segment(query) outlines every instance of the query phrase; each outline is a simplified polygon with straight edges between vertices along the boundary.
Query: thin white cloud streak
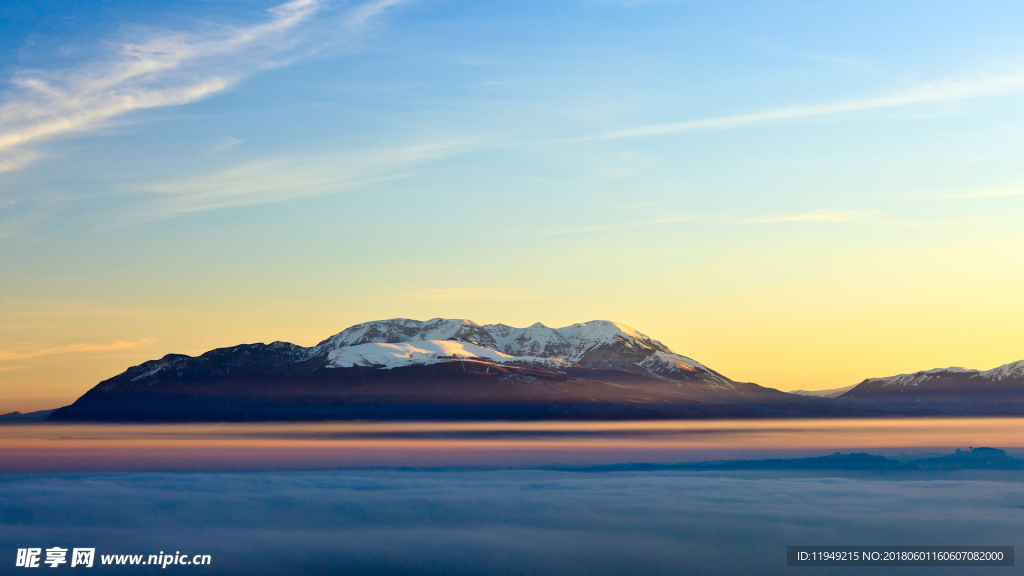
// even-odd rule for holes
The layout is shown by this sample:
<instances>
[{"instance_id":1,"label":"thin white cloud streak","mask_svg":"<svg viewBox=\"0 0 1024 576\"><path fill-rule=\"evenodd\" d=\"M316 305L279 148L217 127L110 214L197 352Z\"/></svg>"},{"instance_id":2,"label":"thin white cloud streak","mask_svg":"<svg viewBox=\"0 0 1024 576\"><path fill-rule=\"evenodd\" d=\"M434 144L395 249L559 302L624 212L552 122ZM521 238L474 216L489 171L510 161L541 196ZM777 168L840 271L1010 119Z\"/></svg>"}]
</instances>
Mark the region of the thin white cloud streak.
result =
<instances>
[{"instance_id":1,"label":"thin white cloud streak","mask_svg":"<svg viewBox=\"0 0 1024 576\"><path fill-rule=\"evenodd\" d=\"M350 12L347 23L350 28L357 29L364 27L369 20L391 7L407 3L410 0L376 0L357 7Z\"/></svg>"},{"instance_id":2,"label":"thin white cloud streak","mask_svg":"<svg viewBox=\"0 0 1024 576\"><path fill-rule=\"evenodd\" d=\"M691 223L702 224L722 224L745 225L807 222L841 224L863 222L869 216L878 214L872 211L848 211L844 212L827 209L800 214L759 218L734 218L703 216L678 216L601 226L585 227L539 232L542 235L568 235L611 232L671 224Z\"/></svg>"},{"instance_id":3,"label":"thin white cloud streak","mask_svg":"<svg viewBox=\"0 0 1024 576\"><path fill-rule=\"evenodd\" d=\"M868 60L856 58L840 57L823 54L807 53L785 47L787 46L776 43L760 40L754 40L753 44L774 54L792 58L837 64L848 67L864 70L872 70L873 68Z\"/></svg>"},{"instance_id":4,"label":"thin white cloud streak","mask_svg":"<svg viewBox=\"0 0 1024 576\"><path fill-rule=\"evenodd\" d=\"M219 70L219 58L236 55L241 51L265 48L267 43L282 40L280 35L313 15L319 6L316 0L294 0L269 10L270 20L247 28L220 27L205 35L176 32L158 33L140 42L126 42L112 48L106 58L87 63L78 68L56 72L26 71L15 77L13 83L20 91L20 96L10 100L0 108L0 152L7 158L9 153L36 141L95 128L105 121L135 110L187 104L225 90L247 71ZM10 170L26 164L0 160L0 166Z\"/></svg>"},{"instance_id":5,"label":"thin white cloud streak","mask_svg":"<svg viewBox=\"0 0 1024 576\"><path fill-rule=\"evenodd\" d=\"M545 235L568 235L609 232L647 227L650 226L691 222L726 222L726 220L692 216L683 216L658 219L600 226L583 227L541 232L538 234Z\"/></svg>"},{"instance_id":6,"label":"thin white cloud streak","mask_svg":"<svg viewBox=\"0 0 1024 576\"><path fill-rule=\"evenodd\" d=\"M41 139L84 130L94 127L100 122L134 110L179 105L194 102L216 92L222 91L230 85L231 80L224 78L211 78L193 85L167 89L134 91L130 93L105 94L97 98L90 98L88 92L81 95L61 94L48 94L53 104L48 110L33 109L21 111L20 116L29 118L30 122L0 135L0 152ZM3 163L8 170L18 168L28 164L23 155L20 161ZM10 109L4 109L0 115L7 117L13 116ZM43 115L51 117L42 120ZM82 102L87 99L92 101Z\"/></svg>"},{"instance_id":7,"label":"thin white cloud streak","mask_svg":"<svg viewBox=\"0 0 1024 576\"><path fill-rule=\"evenodd\" d=\"M144 338L137 341L130 341L118 340L108 344L91 344L83 343L57 347L33 349L26 349L0 350L0 360L17 360L51 355L84 352L101 352L133 349L143 346L150 346L156 342L156 338Z\"/></svg>"},{"instance_id":8,"label":"thin white cloud streak","mask_svg":"<svg viewBox=\"0 0 1024 576\"><path fill-rule=\"evenodd\" d=\"M793 215L781 216L754 220L753 223L766 223L805 222L838 223L846 223L860 220L873 213L864 211L852 211L842 212L827 209Z\"/></svg>"},{"instance_id":9,"label":"thin white cloud streak","mask_svg":"<svg viewBox=\"0 0 1024 576\"><path fill-rule=\"evenodd\" d=\"M673 123L648 125L635 128L607 132L599 135L581 138L576 141L602 140L678 133L704 129L720 129L738 127L778 121L833 115L858 111L906 106L916 104L957 101L989 96L1015 94L1024 91L1024 73L1001 76L991 76L969 81L958 81L944 80L887 96L829 104L790 107L749 114L717 117Z\"/></svg>"},{"instance_id":10,"label":"thin white cloud streak","mask_svg":"<svg viewBox=\"0 0 1024 576\"><path fill-rule=\"evenodd\" d=\"M872 66L866 60L851 58L836 57L807 54L801 54L800 56L807 59L817 61L837 64L863 70L873 70Z\"/></svg>"},{"instance_id":11,"label":"thin white cloud streak","mask_svg":"<svg viewBox=\"0 0 1024 576\"><path fill-rule=\"evenodd\" d=\"M212 150L218 152L223 151L236 146L244 142L244 140L239 138L233 137L229 137L222 142L212 147Z\"/></svg>"},{"instance_id":12,"label":"thin white cloud streak","mask_svg":"<svg viewBox=\"0 0 1024 576\"><path fill-rule=\"evenodd\" d=\"M207 175L151 184L142 189L151 195L121 216L123 225L172 217L193 212L257 204L271 203L340 192L377 182L406 178L411 167L419 163L442 158L465 151L472 143L468 141L447 141L350 154L340 154L309 157L269 157L242 164Z\"/></svg>"},{"instance_id":13,"label":"thin white cloud streak","mask_svg":"<svg viewBox=\"0 0 1024 576\"><path fill-rule=\"evenodd\" d=\"M1024 190L1005 190L1001 191L992 191L971 193L959 195L947 196L948 199L962 199L979 198L1002 197L1017 196L1024 195Z\"/></svg>"},{"instance_id":14,"label":"thin white cloud streak","mask_svg":"<svg viewBox=\"0 0 1024 576\"><path fill-rule=\"evenodd\" d=\"M24 167L32 163L41 156L35 151L22 150L6 153L0 149L0 173L10 172Z\"/></svg>"},{"instance_id":15,"label":"thin white cloud streak","mask_svg":"<svg viewBox=\"0 0 1024 576\"><path fill-rule=\"evenodd\" d=\"M56 71L27 70L16 74L12 82L14 88L0 107L0 173L25 167L39 157L35 146L46 140L99 128L114 118L139 110L176 106L192 103L229 89L243 78L260 70L283 65L293 60L295 48L308 40L302 28L326 7L320 0L293 0L267 10L268 17L264 22L247 26L209 25L200 32L161 31L155 32L136 31L135 35L147 36L142 40L112 44L105 55L74 68ZM365 26L368 20L400 1L394 0L377 1L356 7L347 14L345 22L350 31Z\"/></svg>"},{"instance_id":16,"label":"thin white cloud streak","mask_svg":"<svg viewBox=\"0 0 1024 576\"><path fill-rule=\"evenodd\" d=\"M429 289L411 294L410 299L420 301L457 301L504 300L533 301L546 299L550 297L532 290L510 289L464 288L453 288L451 289Z\"/></svg>"},{"instance_id":17,"label":"thin white cloud streak","mask_svg":"<svg viewBox=\"0 0 1024 576\"><path fill-rule=\"evenodd\" d=\"M28 210L13 208L20 203L14 200L0 203L0 240L18 236L25 228L34 224L43 218L44 212L36 208L30 206ZM0 195L2 195L2 189L0 189Z\"/></svg>"}]
</instances>

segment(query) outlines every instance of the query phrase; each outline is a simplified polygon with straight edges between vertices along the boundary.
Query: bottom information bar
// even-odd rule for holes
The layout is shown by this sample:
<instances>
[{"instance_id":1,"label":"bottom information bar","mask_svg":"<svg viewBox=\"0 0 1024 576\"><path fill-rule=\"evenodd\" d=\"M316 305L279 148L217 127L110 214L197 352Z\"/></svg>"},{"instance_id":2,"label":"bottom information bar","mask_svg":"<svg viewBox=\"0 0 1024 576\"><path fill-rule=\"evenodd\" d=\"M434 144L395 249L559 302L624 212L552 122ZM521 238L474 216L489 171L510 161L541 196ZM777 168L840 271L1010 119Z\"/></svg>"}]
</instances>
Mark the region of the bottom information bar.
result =
<instances>
[{"instance_id":1,"label":"bottom information bar","mask_svg":"<svg viewBox=\"0 0 1024 576\"><path fill-rule=\"evenodd\" d=\"M1014 566L1014 546L787 546L787 566Z\"/></svg>"}]
</instances>

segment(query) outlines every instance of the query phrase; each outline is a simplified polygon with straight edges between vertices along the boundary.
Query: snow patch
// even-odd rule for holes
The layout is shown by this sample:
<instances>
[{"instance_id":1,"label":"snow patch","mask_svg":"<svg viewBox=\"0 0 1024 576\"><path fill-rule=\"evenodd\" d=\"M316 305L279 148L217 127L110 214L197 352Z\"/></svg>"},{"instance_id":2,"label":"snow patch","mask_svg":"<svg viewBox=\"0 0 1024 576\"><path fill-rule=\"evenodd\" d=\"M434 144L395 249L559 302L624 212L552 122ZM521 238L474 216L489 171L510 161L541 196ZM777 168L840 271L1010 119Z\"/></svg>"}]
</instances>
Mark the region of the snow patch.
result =
<instances>
[{"instance_id":1,"label":"snow patch","mask_svg":"<svg viewBox=\"0 0 1024 576\"><path fill-rule=\"evenodd\" d=\"M393 366L446 361L454 354L497 362L539 363L562 367L577 364L625 369L639 368L664 376L698 373L727 387L734 386L731 381L691 359L674 353L663 344L625 325L610 321L598 320L552 329L539 322L525 328L517 328L503 324L481 325L467 319L448 319L436 318L426 321L397 318L355 325L309 349L308 358L328 354L328 366ZM432 343L449 342L443 350ZM451 346L463 346L458 352Z\"/></svg>"},{"instance_id":2,"label":"snow patch","mask_svg":"<svg viewBox=\"0 0 1024 576\"><path fill-rule=\"evenodd\" d=\"M814 390L810 391L802 390L798 390L790 391L789 393L802 396L808 396L828 398L836 398L856 387L858 384L848 386L839 388L822 390Z\"/></svg>"},{"instance_id":3,"label":"snow patch","mask_svg":"<svg viewBox=\"0 0 1024 576\"><path fill-rule=\"evenodd\" d=\"M1000 366L986 371L982 371L958 367L940 368L883 378L873 378L865 381L871 383L880 383L884 386L916 386L928 380L948 375L976 375L984 379L998 381L1009 378L1024 378L1024 359Z\"/></svg>"},{"instance_id":4,"label":"snow patch","mask_svg":"<svg viewBox=\"0 0 1024 576\"><path fill-rule=\"evenodd\" d=\"M980 373L985 378L1001 380L1008 378L1024 377L1024 360L1011 363L986 371Z\"/></svg>"},{"instance_id":5,"label":"snow patch","mask_svg":"<svg viewBox=\"0 0 1024 576\"><path fill-rule=\"evenodd\" d=\"M340 348L329 353L326 368L337 368L367 366L390 368L414 365L432 364L463 359L483 360L498 363L516 363L521 362L541 364L554 367L561 365L561 360L533 357L515 357L473 344L449 340L419 340L414 342L394 343L370 343Z\"/></svg>"}]
</instances>

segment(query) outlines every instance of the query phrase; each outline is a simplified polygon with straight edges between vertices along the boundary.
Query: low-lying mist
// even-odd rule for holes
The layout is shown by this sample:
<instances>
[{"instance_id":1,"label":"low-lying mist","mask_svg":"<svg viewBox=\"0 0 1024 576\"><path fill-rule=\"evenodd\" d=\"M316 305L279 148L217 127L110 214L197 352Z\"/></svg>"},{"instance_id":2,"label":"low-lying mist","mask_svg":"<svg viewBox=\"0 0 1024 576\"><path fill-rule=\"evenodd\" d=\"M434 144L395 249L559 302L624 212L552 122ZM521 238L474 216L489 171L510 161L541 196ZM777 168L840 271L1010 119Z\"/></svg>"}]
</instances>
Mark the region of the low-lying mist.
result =
<instances>
[{"instance_id":1,"label":"low-lying mist","mask_svg":"<svg viewBox=\"0 0 1024 576\"><path fill-rule=\"evenodd\" d=\"M767 473L585 472L523 470L457 471L344 470L340 471L235 473L152 473L0 476L0 561L13 566L16 547L97 547L96 572L131 573L127 566L99 567L101 554L211 554L210 567L169 566L168 571L196 573L307 574L786 574L786 545L1012 545L1024 527L1024 491L1019 483L978 479L902 480L772 476ZM873 568L872 574L901 573L900 569ZM928 573L969 573L971 569L959 568Z\"/></svg>"}]
</instances>

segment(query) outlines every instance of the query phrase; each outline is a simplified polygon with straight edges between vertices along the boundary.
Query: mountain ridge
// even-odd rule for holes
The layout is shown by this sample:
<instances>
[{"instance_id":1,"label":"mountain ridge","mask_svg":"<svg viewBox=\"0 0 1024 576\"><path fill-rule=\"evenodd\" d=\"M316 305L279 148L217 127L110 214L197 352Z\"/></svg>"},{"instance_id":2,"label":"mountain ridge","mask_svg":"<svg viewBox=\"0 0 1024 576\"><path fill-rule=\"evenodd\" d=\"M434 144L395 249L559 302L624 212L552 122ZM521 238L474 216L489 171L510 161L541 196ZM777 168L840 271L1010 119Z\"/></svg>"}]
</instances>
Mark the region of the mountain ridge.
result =
<instances>
[{"instance_id":1,"label":"mountain ridge","mask_svg":"<svg viewBox=\"0 0 1024 576\"><path fill-rule=\"evenodd\" d=\"M987 370L964 369L959 367L937 368L892 376L866 379L834 397L838 405L859 409L893 412L940 413L953 413L961 415L999 415L1024 414L1024 360L1018 360Z\"/></svg>"},{"instance_id":2,"label":"mountain ridge","mask_svg":"<svg viewBox=\"0 0 1024 576\"><path fill-rule=\"evenodd\" d=\"M687 417L796 417L818 406L817 399L798 399L781 391L732 380L624 324L598 320L551 329L539 323L522 329L500 324L482 326L470 320L436 318L425 321L397 318L354 325L308 348L285 342L248 344L215 349L195 357L172 353L136 366L93 387L71 405L55 411L48 420L137 421L287 419L657 419Z\"/></svg>"},{"instance_id":3,"label":"mountain ridge","mask_svg":"<svg viewBox=\"0 0 1024 576\"><path fill-rule=\"evenodd\" d=\"M524 329L501 324L479 325L471 320L435 318L425 321L397 318L354 325L310 348L310 355L331 354L342 348L375 345L361 350L386 355L389 349L380 345L419 342L459 341L529 362L537 362L541 359L553 359L585 367L621 368L634 365L657 374L677 374L681 371L700 373L727 385L730 380L692 359L675 353L663 344L623 324L604 320L596 320L552 329L538 322ZM429 355L420 354L412 359L421 362L429 360ZM360 361L349 356L343 359L348 362ZM489 356L492 361L501 361L499 357ZM436 354L438 358L451 356L447 354ZM472 350L472 354L479 356L479 350ZM364 357L368 366L373 361ZM404 365L391 362L387 366Z\"/></svg>"},{"instance_id":4,"label":"mountain ridge","mask_svg":"<svg viewBox=\"0 0 1024 576\"><path fill-rule=\"evenodd\" d=\"M885 378L869 378L856 385L828 391L786 392L733 380L623 324L600 319L552 329L538 322L522 329L503 324L479 325L471 320L435 318L424 321L398 318L356 324L309 347L279 341L214 349L195 357L175 353L142 363L94 386L71 405L55 410L48 421L86 420L116 421L372 419L632 419L1024 414L1024 360L984 371L956 368L928 370Z\"/></svg>"}]
</instances>

